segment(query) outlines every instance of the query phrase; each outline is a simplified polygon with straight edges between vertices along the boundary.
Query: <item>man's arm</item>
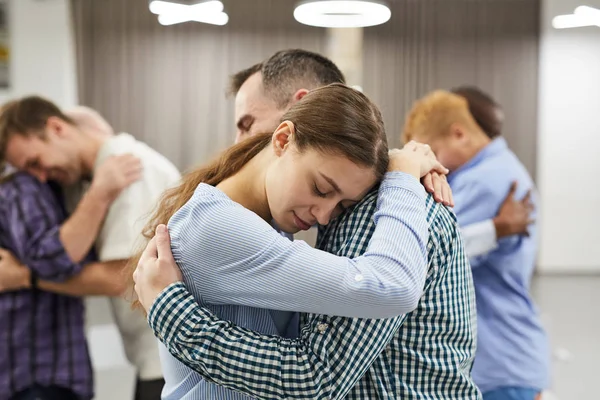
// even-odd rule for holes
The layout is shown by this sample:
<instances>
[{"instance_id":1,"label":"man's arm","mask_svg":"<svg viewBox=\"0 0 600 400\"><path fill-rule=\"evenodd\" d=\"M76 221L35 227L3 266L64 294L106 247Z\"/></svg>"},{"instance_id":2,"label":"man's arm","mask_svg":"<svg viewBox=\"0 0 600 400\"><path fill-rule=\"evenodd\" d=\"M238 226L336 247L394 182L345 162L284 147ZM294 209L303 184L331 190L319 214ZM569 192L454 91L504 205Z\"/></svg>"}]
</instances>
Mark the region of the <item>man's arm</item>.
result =
<instances>
[{"instance_id":1,"label":"man's arm","mask_svg":"<svg viewBox=\"0 0 600 400\"><path fill-rule=\"evenodd\" d=\"M496 217L481 222L470 224L462 228L461 232L464 239L466 253L470 258L484 255L494 250L498 247L498 240L505 237L516 235L528 235L528 227L533 221L531 215L533 208L530 197L530 190L522 200L516 200L514 197L518 183L513 182L509 191L500 208Z\"/></svg>"},{"instance_id":2,"label":"man's arm","mask_svg":"<svg viewBox=\"0 0 600 400\"><path fill-rule=\"evenodd\" d=\"M60 226L60 237L65 250L72 260L79 262L85 258L99 233L110 206L124 189L141 177L141 163L139 159L129 154L110 157L98 168L88 192L84 195L73 214Z\"/></svg>"},{"instance_id":3,"label":"man's arm","mask_svg":"<svg viewBox=\"0 0 600 400\"><path fill-rule=\"evenodd\" d=\"M387 175L379 189L378 210L371 216L377 225L365 253L355 258L341 257L314 249L303 242L291 242L275 232L272 227L255 215L240 207L230 205L229 201L200 194L189 202L170 220L170 230L173 234L173 251L186 283L196 293L201 293L207 303L241 305L278 310L309 312L351 317L387 318L414 310L422 294L427 268L427 246L428 229L425 210L425 193L418 181L407 174L395 173ZM277 282L277 285L265 286L265 282ZM207 224L211 220L219 220L218 224ZM226 243L236 243L235 249Z\"/></svg>"},{"instance_id":4,"label":"man's arm","mask_svg":"<svg viewBox=\"0 0 600 400\"><path fill-rule=\"evenodd\" d=\"M43 279L57 281L64 280L80 271L82 267L80 263L74 262L64 248L60 238L60 224L63 220L64 216L58 200L56 196L48 185L41 183L31 176L24 174L18 174L5 185L4 190L11 195L3 200L0 222L2 227L1 243L13 251L15 256L37 276ZM2 264L19 264L9 251L3 251L0 255Z\"/></svg>"},{"instance_id":5,"label":"man's arm","mask_svg":"<svg viewBox=\"0 0 600 400\"><path fill-rule=\"evenodd\" d=\"M100 262L92 263L85 266L82 271L78 274L61 283L45 281L38 281L38 287L43 290L60 294L78 297L95 295L104 296L119 296L123 294L127 287L123 271L126 264L126 260L116 260L118 261Z\"/></svg>"},{"instance_id":6,"label":"man's arm","mask_svg":"<svg viewBox=\"0 0 600 400\"><path fill-rule=\"evenodd\" d=\"M170 286L161 293L150 310L148 320L156 335L176 358L211 382L258 398L281 399L342 399L364 374L389 343L407 316L402 316L389 319L367 319L332 317L312 314L310 323L303 327L300 339L286 339L276 336L263 335L219 319L206 308L201 308L187 291L182 282Z\"/></svg>"},{"instance_id":7,"label":"man's arm","mask_svg":"<svg viewBox=\"0 0 600 400\"><path fill-rule=\"evenodd\" d=\"M334 399L343 398L365 373L390 342L406 319L406 315L388 319L369 319L347 318L310 314L308 323L301 329L301 337L293 340L260 334L220 320L208 310L198 305L180 281L171 285L158 296L149 311L149 322L158 337L175 357L210 381L258 398L289 399ZM445 231L440 223L434 223L430 232L428 256L429 263L425 291L435 281L442 266L448 262L444 244ZM359 223L355 233L345 244L341 252L348 257L354 257L365 251L365 238L369 229ZM168 262L174 269L174 261L169 252L168 238L159 233L156 239L161 249L158 259L161 271L169 270ZM363 225L369 223L371 214L367 212L357 212L364 217Z\"/></svg>"},{"instance_id":8,"label":"man's arm","mask_svg":"<svg viewBox=\"0 0 600 400\"><path fill-rule=\"evenodd\" d=\"M85 265L81 272L69 278L63 282L54 282L43 280L37 280L37 287L45 291L77 297L91 295L120 296L126 289L126 280L122 272L127 261L112 261L110 262L96 262ZM32 281L32 271L16 259L11 253L0 249L0 292L24 289L30 289Z\"/></svg>"}]
</instances>

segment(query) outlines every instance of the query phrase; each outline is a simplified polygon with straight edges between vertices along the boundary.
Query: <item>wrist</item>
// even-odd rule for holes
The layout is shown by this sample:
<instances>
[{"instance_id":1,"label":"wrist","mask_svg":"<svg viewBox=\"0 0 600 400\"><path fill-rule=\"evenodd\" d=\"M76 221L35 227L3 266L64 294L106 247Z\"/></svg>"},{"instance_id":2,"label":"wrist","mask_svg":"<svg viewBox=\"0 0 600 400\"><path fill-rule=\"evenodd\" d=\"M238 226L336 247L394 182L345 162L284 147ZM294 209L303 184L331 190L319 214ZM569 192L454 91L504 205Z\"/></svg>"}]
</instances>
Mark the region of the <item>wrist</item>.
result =
<instances>
[{"instance_id":1,"label":"wrist","mask_svg":"<svg viewBox=\"0 0 600 400\"><path fill-rule=\"evenodd\" d=\"M32 287L32 278L34 275L31 270L23 266L22 267L22 274L21 283L20 287L23 289L31 289ZM37 279L36 277L36 281L37 283Z\"/></svg>"},{"instance_id":2,"label":"wrist","mask_svg":"<svg viewBox=\"0 0 600 400\"><path fill-rule=\"evenodd\" d=\"M100 207L105 208L109 207L113 200L109 194L104 190L100 188L92 182L92 184L87 194L96 207Z\"/></svg>"},{"instance_id":3,"label":"wrist","mask_svg":"<svg viewBox=\"0 0 600 400\"><path fill-rule=\"evenodd\" d=\"M508 236L509 232L509 228L507 224L500 218L496 216L493 220L494 225L496 233L496 237L499 239L503 237Z\"/></svg>"},{"instance_id":4,"label":"wrist","mask_svg":"<svg viewBox=\"0 0 600 400\"><path fill-rule=\"evenodd\" d=\"M420 168L420 164L416 162L413 162L409 160L399 160L390 165L388 172L401 172L412 175L417 179L421 179Z\"/></svg>"}]
</instances>

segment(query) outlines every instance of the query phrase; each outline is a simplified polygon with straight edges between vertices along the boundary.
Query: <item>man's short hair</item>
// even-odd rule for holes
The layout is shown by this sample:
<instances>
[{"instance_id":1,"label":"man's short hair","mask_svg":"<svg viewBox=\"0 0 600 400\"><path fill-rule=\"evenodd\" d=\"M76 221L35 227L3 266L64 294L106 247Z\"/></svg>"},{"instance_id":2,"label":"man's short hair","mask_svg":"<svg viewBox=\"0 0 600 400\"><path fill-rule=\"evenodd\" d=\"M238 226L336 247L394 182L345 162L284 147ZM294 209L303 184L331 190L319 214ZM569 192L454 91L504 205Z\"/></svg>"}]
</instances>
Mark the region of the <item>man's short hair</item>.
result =
<instances>
[{"instance_id":1,"label":"man's short hair","mask_svg":"<svg viewBox=\"0 0 600 400\"><path fill-rule=\"evenodd\" d=\"M488 137L493 139L501 135L503 120L502 108L491 96L475 86L464 85L451 89L450 91L465 98L467 100L470 112L477 123Z\"/></svg>"},{"instance_id":2,"label":"man's short hair","mask_svg":"<svg viewBox=\"0 0 600 400\"><path fill-rule=\"evenodd\" d=\"M21 99L10 101L4 104L0 109L0 166L4 163L6 149L10 136L15 135L19 135L27 137L34 136L45 138L45 127L49 118L53 117L57 117L73 125L75 123L59 109L60 108L50 101L38 96L29 96Z\"/></svg>"},{"instance_id":3,"label":"man's short hair","mask_svg":"<svg viewBox=\"0 0 600 400\"><path fill-rule=\"evenodd\" d=\"M437 90L416 101L407 116L401 139L405 143L417 137L420 139L432 139L436 137L442 137L450 133L451 126L456 123L460 124L467 128L477 128L478 125L470 113L467 100L461 96L447 91Z\"/></svg>"},{"instance_id":4,"label":"man's short hair","mask_svg":"<svg viewBox=\"0 0 600 400\"><path fill-rule=\"evenodd\" d=\"M345 76L333 62L320 54L300 49L290 49L278 52L263 62L254 65L233 75L230 79L229 93L235 95L246 80L257 72L261 72L265 93L276 101L278 106L282 108L289 104L294 93L301 88L309 90L335 83L345 84Z\"/></svg>"}]
</instances>

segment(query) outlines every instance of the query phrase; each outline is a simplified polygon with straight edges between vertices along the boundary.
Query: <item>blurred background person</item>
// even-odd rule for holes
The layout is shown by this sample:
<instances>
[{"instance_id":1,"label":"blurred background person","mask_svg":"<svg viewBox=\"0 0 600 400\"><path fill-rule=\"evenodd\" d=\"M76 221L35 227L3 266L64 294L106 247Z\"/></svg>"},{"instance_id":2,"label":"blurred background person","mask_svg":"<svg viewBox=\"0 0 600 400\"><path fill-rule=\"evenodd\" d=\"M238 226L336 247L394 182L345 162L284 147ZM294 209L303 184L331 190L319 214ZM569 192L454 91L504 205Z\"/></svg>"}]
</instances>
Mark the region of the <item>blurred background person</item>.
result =
<instances>
[{"instance_id":1,"label":"blurred background person","mask_svg":"<svg viewBox=\"0 0 600 400\"><path fill-rule=\"evenodd\" d=\"M136 399L158 399L164 383L160 366L157 343L143 316L131 309L128 301L121 297L126 280L122 278L122 270L134 249L144 223L144 218L155 206L162 192L179 181L179 172L166 158L125 132L112 136L112 128L98 115L83 108L75 109L74 117L82 119L82 124L78 125L49 101L39 97L26 97L7 104L2 111L1 119L0 141L3 145L0 156L17 169L27 172L42 182L54 180L64 186L68 211L86 196L84 180L91 179L104 162L117 155L129 153L140 159L143 170L138 181L110 203L106 213L99 213L99 209L91 209L86 213L87 218L100 218L102 225L95 238L95 248L100 262L95 269L84 268L81 273L54 287L45 286L45 290L50 290L77 296L105 294L102 288L113 285L115 281L120 289L111 300L112 310L122 338L127 357L137 369ZM77 229L89 230L89 226L85 222L78 225ZM81 240L83 235L73 235Z\"/></svg>"},{"instance_id":2,"label":"blurred background person","mask_svg":"<svg viewBox=\"0 0 600 400\"><path fill-rule=\"evenodd\" d=\"M484 400L536 400L549 385L549 348L548 341L529 291L538 250L537 227L533 221L526 236L513 236L499 240L499 248L485 255L470 258L477 299L478 329L478 345L472 376L483 394ZM403 141L416 140L429 144L438 157L451 170L448 177L456 202L455 210L459 224L466 225L486 220L495 214L506 192L515 180L519 185L519 195L534 189L533 182L526 170L510 150L503 138L490 139L475 121L464 98L446 91L435 91L417 101L409 113L403 133ZM536 195L531 200L536 203Z\"/></svg>"}]
</instances>

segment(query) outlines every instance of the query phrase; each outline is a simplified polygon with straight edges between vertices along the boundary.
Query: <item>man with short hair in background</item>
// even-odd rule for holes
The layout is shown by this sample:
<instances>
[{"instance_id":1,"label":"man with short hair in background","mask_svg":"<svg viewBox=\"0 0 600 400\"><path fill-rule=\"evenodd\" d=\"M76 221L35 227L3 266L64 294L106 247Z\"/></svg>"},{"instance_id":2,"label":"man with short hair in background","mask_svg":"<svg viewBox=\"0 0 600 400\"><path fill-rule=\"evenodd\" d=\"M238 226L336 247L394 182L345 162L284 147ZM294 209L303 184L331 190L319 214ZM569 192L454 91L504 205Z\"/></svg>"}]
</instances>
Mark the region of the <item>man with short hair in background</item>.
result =
<instances>
[{"instance_id":1,"label":"man with short hair in background","mask_svg":"<svg viewBox=\"0 0 600 400\"><path fill-rule=\"evenodd\" d=\"M478 346L472 376L483 393L484 400L537 400L549 382L549 350L547 338L529 291L537 255L537 225L532 221L527 234L499 239L497 249L484 255L470 258L477 299L478 329ZM527 191L534 191L533 180L502 137L491 139L481 128L471 115L467 101L460 96L446 91L434 91L416 102L408 115L403 134L403 141L416 140L429 144L441 163L450 169L448 180L453 191L456 204L455 210L459 224L465 226L492 218L502 202L504 195L514 182L518 182L518 194L522 195ZM532 203L536 204L536 196L532 196Z\"/></svg>"},{"instance_id":2,"label":"man with short hair in background","mask_svg":"<svg viewBox=\"0 0 600 400\"><path fill-rule=\"evenodd\" d=\"M177 183L180 177L179 173L170 161L126 132L113 136L111 126L83 107L73 111L76 119L78 114L82 124L77 124L52 103L40 97L31 96L6 104L0 117L0 157L18 169L29 173L42 182L54 180L60 183L65 189L68 205L76 205L82 197L82 181L93 178L104 161L119 154L130 153L141 160L143 171L141 178L127 189L111 204L95 242L95 248L100 261L95 269L85 268L79 273L63 283L45 282L44 290L76 296L106 294L106 288L120 282L120 294L126 281L122 275L123 268L139 242L145 219L156 205L163 192ZM163 384L162 374L156 340L142 315L130 309L130 303L120 296L111 298L112 310L122 338L127 357L137 370L136 400L150 400L159 399ZM89 218L96 217L97 210L90 210ZM77 228L87 230L86 223ZM9 267L0 265L0 271ZM16 264L0 260L5 264Z\"/></svg>"},{"instance_id":3,"label":"man with short hair in background","mask_svg":"<svg viewBox=\"0 0 600 400\"><path fill-rule=\"evenodd\" d=\"M42 182L26 172L7 171L0 179L0 261L3 271L12 272L23 289L0 293L0 399L21 400L87 400L93 398L93 375L85 335L84 310L83 299L45 290L54 284L59 285L77 274L100 269L91 248L110 205L124 189L140 177L141 165L138 159L130 155L109 158L99 167L88 192L72 215L67 220L61 187L54 182ZM106 291L117 296L122 285L105 284ZM9 261L15 264L15 268L4 268ZM68 119L57 110L48 110Z\"/></svg>"}]
</instances>

